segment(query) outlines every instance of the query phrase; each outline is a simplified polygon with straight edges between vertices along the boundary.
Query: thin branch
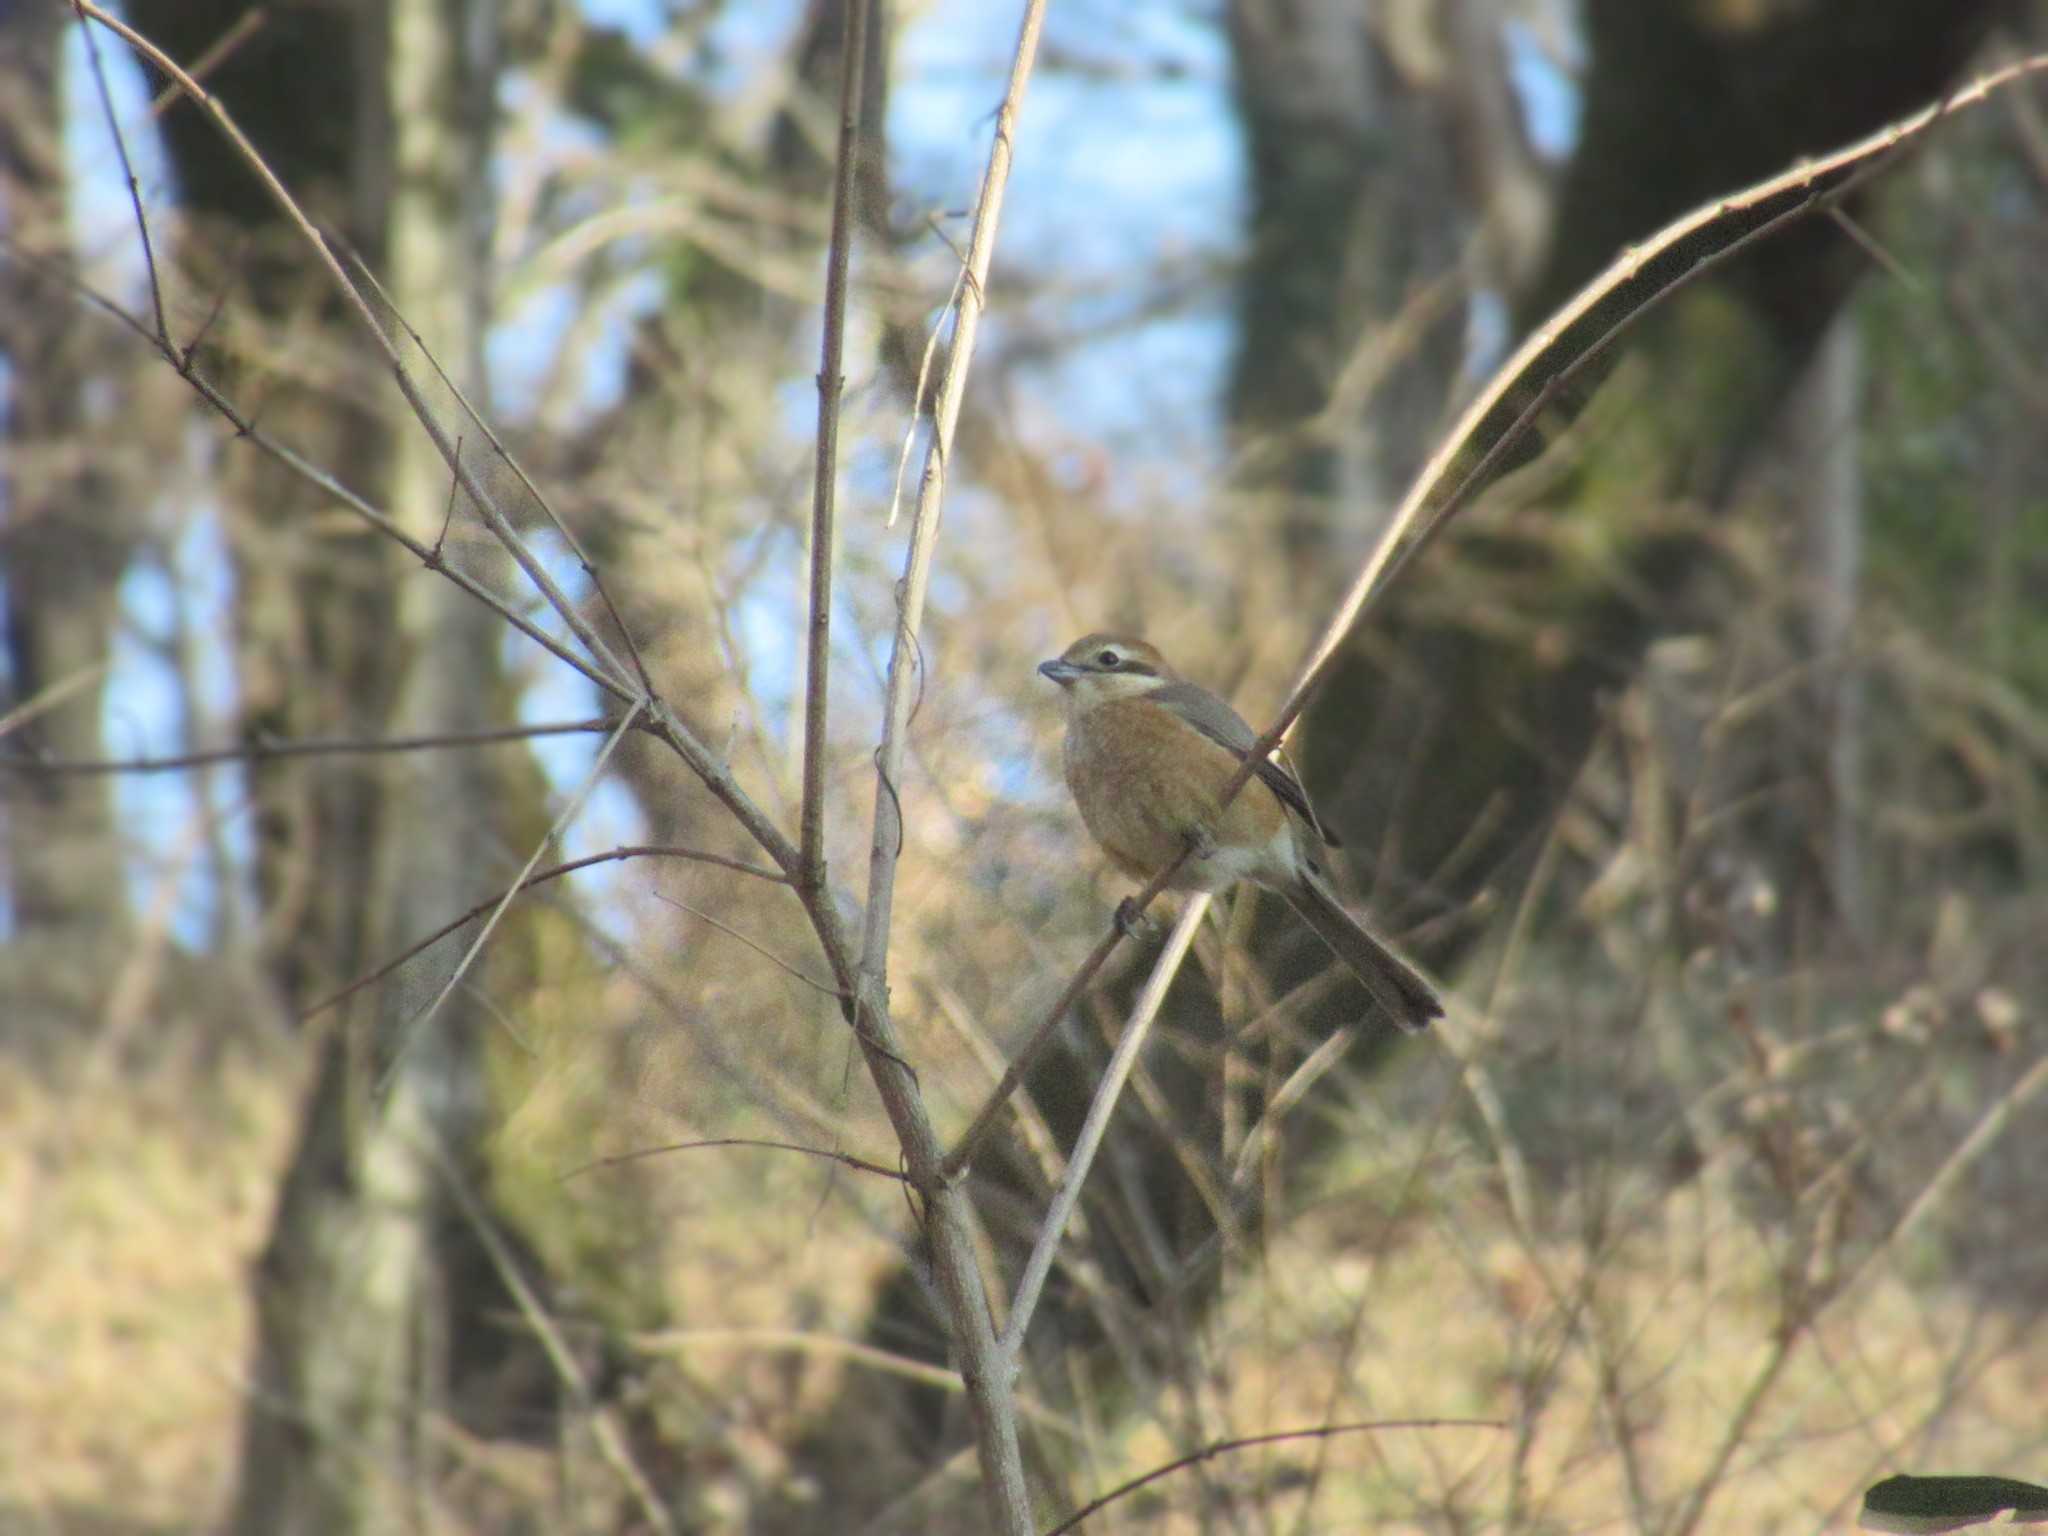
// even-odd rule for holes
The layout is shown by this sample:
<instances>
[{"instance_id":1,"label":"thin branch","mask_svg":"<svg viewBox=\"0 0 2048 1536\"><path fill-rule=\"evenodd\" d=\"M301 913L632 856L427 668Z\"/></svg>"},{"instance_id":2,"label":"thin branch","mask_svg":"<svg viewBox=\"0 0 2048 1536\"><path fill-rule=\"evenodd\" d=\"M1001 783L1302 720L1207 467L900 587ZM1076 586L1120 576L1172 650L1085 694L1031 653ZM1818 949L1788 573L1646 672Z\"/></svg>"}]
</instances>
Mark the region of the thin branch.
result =
<instances>
[{"instance_id":1,"label":"thin branch","mask_svg":"<svg viewBox=\"0 0 2048 1536\"><path fill-rule=\"evenodd\" d=\"M608 737L574 795L536 845L517 881L506 891L454 969L429 1003L404 1025L380 1086L388 1089L418 1034L430 1022L465 976L526 880L531 876L543 852L556 841L577 816L602 777L611 755L639 717L640 707L637 703L621 718L614 732Z\"/></svg>"},{"instance_id":2,"label":"thin branch","mask_svg":"<svg viewBox=\"0 0 2048 1536\"><path fill-rule=\"evenodd\" d=\"M210 45L204 49L188 68L193 80L203 81L223 64L247 41L267 24L269 17L262 5L251 5ZM165 86L150 103L149 112L153 119L159 118L183 95L176 84Z\"/></svg>"},{"instance_id":3,"label":"thin branch","mask_svg":"<svg viewBox=\"0 0 2048 1536\"><path fill-rule=\"evenodd\" d=\"M85 11L74 2L74 11L79 16L80 30L104 116L114 143L139 234L150 292L157 337L167 341L169 334L154 246L139 187L123 133L120 127L95 34L85 23Z\"/></svg>"},{"instance_id":4,"label":"thin branch","mask_svg":"<svg viewBox=\"0 0 2048 1536\"><path fill-rule=\"evenodd\" d=\"M558 1182L564 1182L596 1169L623 1165L673 1153L694 1150L739 1147L786 1151L835 1162L857 1171L874 1174L898 1182L907 1182L907 1176L900 1171L841 1151L786 1142L742 1137L723 1137L682 1142L604 1157L577 1166L560 1175Z\"/></svg>"},{"instance_id":5,"label":"thin branch","mask_svg":"<svg viewBox=\"0 0 2048 1536\"><path fill-rule=\"evenodd\" d=\"M1814 1315L1833 1308L1865 1281L1880 1259L1895 1252L1955 1186L1961 1177L2012 1124L2015 1116L2048 1087L2048 1055L2044 1055L1988 1107L1966 1136L1957 1144L1884 1237L1867 1253L1847 1278L1821 1302Z\"/></svg>"},{"instance_id":6,"label":"thin branch","mask_svg":"<svg viewBox=\"0 0 2048 1536\"><path fill-rule=\"evenodd\" d=\"M1168 987L1210 904L1206 892L1192 899L1183 912L1133 1009L1094 1097L1061 1180L1042 1223L1016 1293L1001 1343L1007 1361L1020 1361L1023 1342L1045 1282L1124 1085L1135 1066Z\"/></svg>"},{"instance_id":7,"label":"thin branch","mask_svg":"<svg viewBox=\"0 0 2048 1536\"><path fill-rule=\"evenodd\" d=\"M609 851L568 861L537 872L483 901L416 942L374 970L354 980L301 1011L299 1019L309 1019L379 981L440 940L497 907L505 898L595 865L640 857L672 857L710 864L778 884L789 883L778 870L699 850L673 845L622 845Z\"/></svg>"},{"instance_id":8,"label":"thin branch","mask_svg":"<svg viewBox=\"0 0 2048 1536\"><path fill-rule=\"evenodd\" d=\"M1295 1440L1322 1440L1344 1435L1399 1430L1426 1430L1452 1428L1506 1429L1506 1423L1497 1420L1452 1418L1428 1418L1403 1420L1369 1421L1306 1427L1214 1442L1120 1485L1086 1505L1046 1532L1044 1536L1065 1536L1110 1503L1175 1472L1242 1449Z\"/></svg>"},{"instance_id":9,"label":"thin branch","mask_svg":"<svg viewBox=\"0 0 2048 1536\"><path fill-rule=\"evenodd\" d=\"M0 715L0 740L23 728L37 718L60 706L69 697L97 686L109 670L109 664L103 661L82 666L68 676L44 686L39 692ZM9 754L2 762L34 762L33 758L26 754Z\"/></svg>"},{"instance_id":10,"label":"thin branch","mask_svg":"<svg viewBox=\"0 0 2048 1536\"><path fill-rule=\"evenodd\" d=\"M1890 157L1943 119L1988 99L1993 92L2048 67L2048 53L2018 61L1850 145L1693 210L1620 255L1541 326L1497 370L1417 476L1300 673L1285 705L1247 758L1236 779L1240 787L1261 755L1278 746L1320 684L1333 656L1369 602L1383 589L1397 550L1430 507L1430 535L1469 502L1565 384L1606 352L1618 338L1668 299L1753 244L1826 207L1850 187L1827 185L1831 179ZM1532 377L1573 328L1638 277L1660 257L1736 215L1795 193L1807 193L1799 202L1727 244L1706 253L1647 296L1556 372L1445 500L1436 499L1478 432L1514 389Z\"/></svg>"},{"instance_id":11,"label":"thin branch","mask_svg":"<svg viewBox=\"0 0 2048 1536\"><path fill-rule=\"evenodd\" d=\"M797 966L776 955L764 945L707 912L656 890L653 895L659 900L696 918L741 943L766 959L790 976L827 996L844 999L847 995L842 989L813 977Z\"/></svg>"},{"instance_id":12,"label":"thin branch","mask_svg":"<svg viewBox=\"0 0 2048 1536\"><path fill-rule=\"evenodd\" d=\"M821 892L826 883L823 835L831 612L836 539L835 514L839 418L844 386L843 351L856 162L860 144L860 121L866 42L873 0L851 0L842 42L840 120L827 266L818 388L819 404L812 517L810 526L809 611L800 832L800 883L806 891Z\"/></svg>"},{"instance_id":13,"label":"thin branch","mask_svg":"<svg viewBox=\"0 0 2048 1536\"><path fill-rule=\"evenodd\" d=\"M372 269L352 247L345 247L358 274L396 325L402 328L473 426L481 433L501 463L510 471L528 497L575 556L583 574L591 582L624 646L642 691L651 696L655 691L640 650L614 603L600 571L570 527L466 393L441 364L416 327L391 299ZM459 458L462 440L455 439L455 452ZM451 507L456 486L451 484ZM342 245L338 236L328 238Z\"/></svg>"},{"instance_id":14,"label":"thin branch","mask_svg":"<svg viewBox=\"0 0 2048 1536\"><path fill-rule=\"evenodd\" d=\"M202 86L151 41L91 0L72 0L78 11L114 31L174 82L210 117L312 250L385 357L402 395L482 518L575 637L588 649L588 659L578 659L459 572L447 571L451 578L488 601L512 622L624 702L637 697L623 670L583 615L519 537L469 465L457 454L361 290L353 283L326 242L229 115ZM639 695L650 719L650 731L670 746L781 868L796 868L797 850L738 784L728 767L652 692ZM836 957L847 954L843 921L829 901L808 904L826 951ZM406 544L433 568L444 569L437 559L383 518L377 525ZM346 498L361 512L366 512L359 498ZM189 359L180 359L181 372L189 368Z\"/></svg>"},{"instance_id":15,"label":"thin branch","mask_svg":"<svg viewBox=\"0 0 2048 1536\"><path fill-rule=\"evenodd\" d=\"M611 731L617 723L613 718L597 717L588 720L381 739L342 737L263 741L160 758L101 760L54 760L27 754L0 754L0 771L53 775L143 774L186 770L239 761L260 761L306 757L396 753L494 744L542 737Z\"/></svg>"},{"instance_id":16,"label":"thin branch","mask_svg":"<svg viewBox=\"0 0 2048 1536\"><path fill-rule=\"evenodd\" d=\"M1039 1055L1124 936L1130 920L1143 913L1166 888L1190 853L1191 848L1153 877L1146 887L1122 904L1109 929L1074 974L1021 1049L1017 1051L1002 1078L945 1159L945 1174L950 1179L961 1177L991 1133L1001 1111L1020 1086Z\"/></svg>"}]
</instances>

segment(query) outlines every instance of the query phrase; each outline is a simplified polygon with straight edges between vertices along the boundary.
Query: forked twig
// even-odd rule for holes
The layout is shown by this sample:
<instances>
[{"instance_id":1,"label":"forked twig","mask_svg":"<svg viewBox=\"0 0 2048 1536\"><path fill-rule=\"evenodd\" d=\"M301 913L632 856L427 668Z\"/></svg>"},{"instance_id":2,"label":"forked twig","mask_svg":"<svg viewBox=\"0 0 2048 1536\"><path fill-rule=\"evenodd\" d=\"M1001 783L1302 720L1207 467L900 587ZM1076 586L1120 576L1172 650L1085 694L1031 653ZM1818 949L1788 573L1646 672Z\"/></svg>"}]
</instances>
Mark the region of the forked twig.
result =
<instances>
[{"instance_id":1,"label":"forked twig","mask_svg":"<svg viewBox=\"0 0 2048 1536\"><path fill-rule=\"evenodd\" d=\"M330 246L240 128L212 94L149 39L92 0L72 0L76 12L115 33L178 85L226 138L330 276L343 299L381 350L391 374L416 418L489 528L597 665L624 691L631 692L627 673L575 603L563 592L535 553L526 544L440 424L393 340L387 335L367 297L348 274Z\"/></svg>"}]
</instances>

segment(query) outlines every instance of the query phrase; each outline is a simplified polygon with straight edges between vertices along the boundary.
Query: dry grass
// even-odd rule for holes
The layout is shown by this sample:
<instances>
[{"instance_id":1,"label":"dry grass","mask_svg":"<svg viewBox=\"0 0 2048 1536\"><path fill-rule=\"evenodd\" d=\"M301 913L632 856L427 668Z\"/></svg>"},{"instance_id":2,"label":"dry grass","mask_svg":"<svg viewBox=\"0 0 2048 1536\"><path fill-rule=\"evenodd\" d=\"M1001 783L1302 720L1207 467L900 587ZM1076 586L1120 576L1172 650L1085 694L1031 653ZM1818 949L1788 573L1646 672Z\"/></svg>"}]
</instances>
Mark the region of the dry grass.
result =
<instances>
[{"instance_id":1,"label":"dry grass","mask_svg":"<svg viewBox=\"0 0 2048 1536\"><path fill-rule=\"evenodd\" d=\"M0 1239L7 1303L0 1310L0 1463L0 1528L29 1511L73 1505L171 1529L203 1529L232 1479L250 1343L249 1271L264 1241L297 1107L298 1074L231 1065L200 1080L188 1064L167 1065L144 1079L114 1078L85 1098L57 1088L0 1059L0 1119L8 1128L9 1155L0 1161Z\"/></svg>"},{"instance_id":2,"label":"dry grass","mask_svg":"<svg viewBox=\"0 0 2048 1536\"><path fill-rule=\"evenodd\" d=\"M1083 1490L1101 1489L1215 1439L1333 1421L1450 1416L1500 1418L1509 1429L1412 1431L1248 1450L1181 1473L1121 1506L1124 1528L1192 1532L1230 1508L1252 1529L1660 1530L1709 1464L1778 1335L1781 1259L1734 1178L1703 1176L1652 1198L1642 1179L1615 1204L1639 1215L1596 1250L1568 1233L1524 1241L1508 1214L1491 1160L1426 1115L1389 1129L1386 1104L1257 1258L1237 1265L1180 1384L1075 1469ZM0 1081L0 1108L24 1154L6 1162L0 1216L11 1302L0 1321L0 1475L14 1519L52 1510L169 1531L207 1530L232 1479L250 1323L246 1283L288 1148L299 1073L241 1064L198 1080L188 1065L105 1086L88 1125L73 1096L11 1070ZM651 1383L671 1404L698 1468L729 1464L733 1476L696 1492L713 1523L743 1518L748 1492L782 1477L787 1439L848 1373L888 1368L839 1346L858 1331L869 1288L893 1261L888 1193L830 1191L824 1165L744 1151L709 1151L652 1164L645 1183L670 1234L662 1287L690 1332L645 1340ZM1847 1303L1798 1336L1734 1453L1700 1530L1825 1530L1895 1457L1927 1468L2021 1472L2043 1449L2039 1383L2048 1379L2048 1342L2033 1312L2005 1311L1913 1256L1881 1265ZM534 1451L469 1445L458 1459L504 1492L545 1502L548 1473ZM1408 1079L1455 1094L1453 1078L1417 1056Z\"/></svg>"}]
</instances>

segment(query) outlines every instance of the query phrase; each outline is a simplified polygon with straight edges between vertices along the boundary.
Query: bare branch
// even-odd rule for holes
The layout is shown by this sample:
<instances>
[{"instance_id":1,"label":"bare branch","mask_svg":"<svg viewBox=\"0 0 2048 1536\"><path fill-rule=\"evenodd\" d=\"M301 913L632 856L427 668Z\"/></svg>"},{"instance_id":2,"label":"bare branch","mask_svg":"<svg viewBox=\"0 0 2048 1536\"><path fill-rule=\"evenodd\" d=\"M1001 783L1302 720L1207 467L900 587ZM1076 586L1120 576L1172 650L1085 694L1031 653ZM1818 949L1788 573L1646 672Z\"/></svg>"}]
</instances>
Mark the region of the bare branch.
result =
<instances>
[{"instance_id":1,"label":"bare branch","mask_svg":"<svg viewBox=\"0 0 2048 1536\"><path fill-rule=\"evenodd\" d=\"M779 871L699 850L669 845L623 845L609 851L565 862L534 874L483 901L415 943L384 964L302 1010L299 1017L308 1020L385 977L446 936L497 907L505 898L595 865L641 857L672 857L710 864L779 884L788 882Z\"/></svg>"},{"instance_id":2,"label":"bare branch","mask_svg":"<svg viewBox=\"0 0 2048 1536\"><path fill-rule=\"evenodd\" d=\"M29 254L0 232L0 249L16 261L66 285L80 298L141 338L234 430L236 435L403 547L423 564L484 604L527 637L621 702L631 701L632 690L540 628L533 620L468 574L446 564L432 547L420 542L389 515L261 429L197 369L194 359L196 344L180 348L69 272Z\"/></svg>"},{"instance_id":3,"label":"bare branch","mask_svg":"<svg viewBox=\"0 0 2048 1536\"><path fill-rule=\"evenodd\" d=\"M1506 1429L1503 1420L1432 1418L1422 1419L1354 1422L1301 1428L1215 1442L1120 1485L1086 1505L1045 1533L1045 1536L1065 1536L1110 1503L1172 1473L1234 1451L1291 1440L1322 1440L1342 1435L1399 1430L1426 1430L1452 1428Z\"/></svg>"},{"instance_id":4,"label":"bare branch","mask_svg":"<svg viewBox=\"0 0 2048 1536\"><path fill-rule=\"evenodd\" d=\"M1206 892L1189 901L1133 1008L1093 1099L1062 1178L1044 1218L1018 1287L1000 1345L1010 1362L1020 1361L1023 1341L1043 1287L1123 1087L1135 1065L1171 981L1210 904Z\"/></svg>"},{"instance_id":5,"label":"bare branch","mask_svg":"<svg viewBox=\"0 0 2048 1536\"><path fill-rule=\"evenodd\" d=\"M1045 1046L1124 936L1129 920L1141 914L1161 895L1191 852L1191 848L1155 876L1139 893L1125 900L1107 932L1072 977L1021 1049L1016 1053L1004 1075L948 1155L945 1165L948 1178L957 1178L967 1169L977 1151L986 1141L1005 1104L1014 1095Z\"/></svg>"},{"instance_id":6,"label":"bare branch","mask_svg":"<svg viewBox=\"0 0 2048 1536\"><path fill-rule=\"evenodd\" d=\"M448 1152L431 1132L424 1133L426 1148L524 1318L534 1332L559 1380L590 1417L600 1451L656 1531L675 1536L678 1528L653 1483L632 1452L630 1440L611 1405L600 1401L558 1326L526 1280L515 1257Z\"/></svg>"},{"instance_id":7,"label":"bare branch","mask_svg":"<svg viewBox=\"0 0 2048 1536\"><path fill-rule=\"evenodd\" d=\"M831 984L814 978L797 966L776 955L764 945L701 909L657 891L655 898L705 923L748 947L792 977L828 996L845 999L849 994Z\"/></svg>"},{"instance_id":8,"label":"bare branch","mask_svg":"<svg viewBox=\"0 0 2048 1536\"><path fill-rule=\"evenodd\" d=\"M912 1184L925 1200L934 1274L943 1296L968 1393L991 1525L1006 1536L1026 1536L1032 1524L1016 1422L1012 1366L998 1350L965 1193L946 1176L944 1154L890 1018L886 973L896 868L903 838L899 789L918 666L918 635L940 521L946 469L975 340L1012 154L1012 135L1035 61L1045 0L1027 0L979 194L955 333L938 389L935 422L898 598L872 821L867 901L855 991L847 1016L905 1155ZM831 910L822 890L810 902L814 916Z\"/></svg>"},{"instance_id":9,"label":"bare branch","mask_svg":"<svg viewBox=\"0 0 2048 1536\"><path fill-rule=\"evenodd\" d=\"M823 810L828 714L831 609L836 540L835 514L839 416L844 383L842 370L848 272L853 235L851 226L866 45L873 0L851 0L842 47L840 118L822 330L813 510L810 528L809 603L802 797L800 817L801 886L809 892L821 891L826 882L823 848Z\"/></svg>"},{"instance_id":10,"label":"bare branch","mask_svg":"<svg viewBox=\"0 0 2048 1536\"><path fill-rule=\"evenodd\" d=\"M601 1158L577 1166L562 1174L559 1181L564 1182L596 1169L622 1165L673 1153L694 1150L734 1147L787 1151L839 1163L857 1171L871 1173L899 1182L908 1182L901 1171L843 1152L793 1143L744 1137L722 1137L670 1144Z\"/></svg>"},{"instance_id":11,"label":"bare branch","mask_svg":"<svg viewBox=\"0 0 2048 1536\"><path fill-rule=\"evenodd\" d=\"M262 741L159 758L91 760L53 760L26 754L0 754L0 771L68 776L155 773L186 770L237 761L262 761L307 757L386 754L494 744L560 735L607 732L616 726L616 720L598 716L588 720L381 739L344 737ZM5 722L0 722L0 736L5 734Z\"/></svg>"},{"instance_id":12,"label":"bare branch","mask_svg":"<svg viewBox=\"0 0 2048 1536\"><path fill-rule=\"evenodd\" d=\"M564 828L573 822L599 781L613 751L639 718L640 706L635 704L620 721L599 752L578 789L534 849L515 884L506 891L455 968L426 1007L405 1024L382 1079L382 1087L388 1088L420 1030L427 1025L460 983L547 847L556 842Z\"/></svg>"},{"instance_id":13,"label":"bare branch","mask_svg":"<svg viewBox=\"0 0 2048 1536\"><path fill-rule=\"evenodd\" d=\"M384 356L392 376L420 424L494 535L587 651L594 665L609 675L619 690L630 693L625 671L578 608L559 587L535 553L521 539L493 497L456 450L360 287L350 278L330 246L232 118L211 94L150 40L91 0L73 0L76 11L115 32L171 79L210 117L313 251Z\"/></svg>"},{"instance_id":14,"label":"bare branch","mask_svg":"<svg viewBox=\"0 0 2048 1536\"><path fill-rule=\"evenodd\" d=\"M167 343L169 334L152 236L124 134L120 127L95 34L85 23L85 11L74 4L96 89L107 125L114 142L139 235L150 292L157 337Z\"/></svg>"}]
</instances>

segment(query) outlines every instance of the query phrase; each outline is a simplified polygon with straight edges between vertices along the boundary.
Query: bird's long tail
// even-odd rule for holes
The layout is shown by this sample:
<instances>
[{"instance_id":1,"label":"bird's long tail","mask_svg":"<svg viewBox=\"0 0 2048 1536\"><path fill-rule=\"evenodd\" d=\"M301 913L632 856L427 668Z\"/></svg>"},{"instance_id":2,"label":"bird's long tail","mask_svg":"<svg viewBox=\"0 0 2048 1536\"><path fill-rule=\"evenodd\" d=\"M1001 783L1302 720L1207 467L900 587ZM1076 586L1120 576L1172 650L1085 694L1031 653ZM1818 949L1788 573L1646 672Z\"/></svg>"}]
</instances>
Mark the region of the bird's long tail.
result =
<instances>
[{"instance_id":1,"label":"bird's long tail","mask_svg":"<svg viewBox=\"0 0 2048 1536\"><path fill-rule=\"evenodd\" d=\"M1444 1011L1431 986L1410 966L1348 914L1334 895L1317 881L1303 881L1283 892L1293 907L1355 975L1401 1030L1418 1033Z\"/></svg>"}]
</instances>

